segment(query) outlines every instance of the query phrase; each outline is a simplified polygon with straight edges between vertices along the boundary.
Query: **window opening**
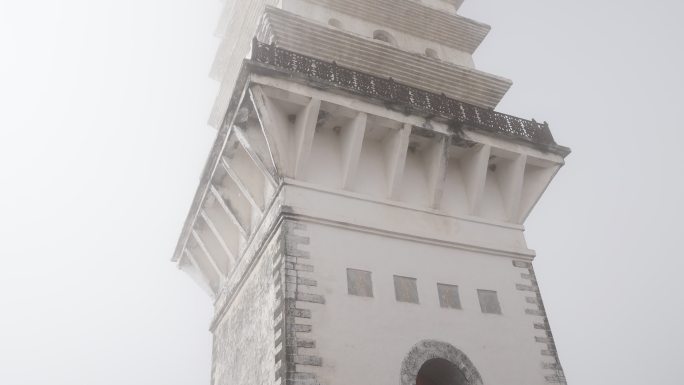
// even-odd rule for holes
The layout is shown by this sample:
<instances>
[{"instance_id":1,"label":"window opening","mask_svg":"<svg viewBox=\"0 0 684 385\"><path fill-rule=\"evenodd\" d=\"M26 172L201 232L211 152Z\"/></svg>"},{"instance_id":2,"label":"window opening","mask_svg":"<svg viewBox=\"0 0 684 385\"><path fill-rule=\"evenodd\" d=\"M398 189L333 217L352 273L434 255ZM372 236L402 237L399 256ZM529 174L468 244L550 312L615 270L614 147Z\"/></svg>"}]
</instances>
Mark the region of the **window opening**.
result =
<instances>
[{"instance_id":1,"label":"window opening","mask_svg":"<svg viewBox=\"0 0 684 385\"><path fill-rule=\"evenodd\" d=\"M478 296L482 312L490 314L502 314L501 309L497 293L496 291L484 290L478 290Z\"/></svg>"},{"instance_id":2,"label":"window opening","mask_svg":"<svg viewBox=\"0 0 684 385\"><path fill-rule=\"evenodd\" d=\"M395 292L396 300L400 302L405 302L418 304L419 302L417 287L417 281L415 278L396 276L394 276L394 280Z\"/></svg>"},{"instance_id":3,"label":"window opening","mask_svg":"<svg viewBox=\"0 0 684 385\"><path fill-rule=\"evenodd\" d=\"M440 305L443 308L462 309L461 305L459 293L458 286L454 285L442 284L438 283L437 285Z\"/></svg>"},{"instance_id":4,"label":"window opening","mask_svg":"<svg viewBox=\"0 0 684 385\"><path fill-rule=\"evenodd\" d=\"M351 269L347 269L348 294L357 296L368 297L373 297L373 290L372 285L371 272L361 270Z\"/></svg>"}]
</instances>

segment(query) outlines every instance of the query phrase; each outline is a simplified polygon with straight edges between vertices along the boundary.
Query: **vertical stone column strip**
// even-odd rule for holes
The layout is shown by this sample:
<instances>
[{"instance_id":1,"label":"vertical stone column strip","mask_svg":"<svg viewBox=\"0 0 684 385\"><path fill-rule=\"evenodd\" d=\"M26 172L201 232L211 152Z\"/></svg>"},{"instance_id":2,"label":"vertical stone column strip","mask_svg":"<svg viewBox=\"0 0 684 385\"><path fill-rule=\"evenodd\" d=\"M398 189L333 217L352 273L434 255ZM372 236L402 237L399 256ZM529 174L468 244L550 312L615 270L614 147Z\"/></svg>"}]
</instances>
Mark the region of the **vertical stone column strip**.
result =
<instances>
[{"instance_id":1,"label":"vertical stone column strip","mask_svg":"<svg viewBox=\"0 0 684 385\"><path fill-rule=\"evenodd\" d=\"M551 329L547 316L532 263L523 261L517 261L513 260L513 266L520 269L522 282L515 285L517 290L525 293L525 299L529 307L525 309L525 313L536 318L533 327L542 332L542 336L535 336L535 341L543 346L540 352L542 359L541 363L542 369L549 373L545 375L546 383L567 385L567 381L562 368Z\"/></svg>"},{"instance_id":2,"label":"vertical stone column strip","mask_svg":"<svg viewBox=\"0 0 684 385\"><path fill-rule=\"evenodd\" d=\"M311 256L303 247L309 244L309 238L300 234L306 232L306 225L290 220L284 220L279 231L279 250L274 253L273 272L276 300L276 309L274 315L274 326L276 351L275 360L276 368L275 385L321 385L312 367L322 367L322 359L317 353L315 340L312 336L313 328L311 306L319 306L325 304L325 298L317 292L317 282L313 277L314 268Z\"/></svg>"}]
</instances>

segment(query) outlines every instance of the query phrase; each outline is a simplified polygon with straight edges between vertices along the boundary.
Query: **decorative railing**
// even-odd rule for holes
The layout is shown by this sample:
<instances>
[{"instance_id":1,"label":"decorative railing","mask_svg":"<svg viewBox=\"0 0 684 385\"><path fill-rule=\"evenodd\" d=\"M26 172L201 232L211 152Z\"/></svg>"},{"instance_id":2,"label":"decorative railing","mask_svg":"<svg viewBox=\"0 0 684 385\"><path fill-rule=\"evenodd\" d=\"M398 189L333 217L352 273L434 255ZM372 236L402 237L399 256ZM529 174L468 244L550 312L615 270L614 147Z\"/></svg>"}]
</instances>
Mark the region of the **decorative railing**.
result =
<instances>
[{"instance_id":1,"label":"decorative railing","mask_svg":"<svg viewBox=\"0 0 684 385\"><path fill-rule=\"evenodd\" d=\"M407 111L420 111L431 116L440 116L451 122L469 126L493 133L506 135L510 137L517 138L542 146L556 145L547 123L539 123L533 120L523 119L466 103L450 98L444 95L422 90L397 83L391 78L383 78L339 66L334 62L330 63L325 61L260 42L254 39L252 51L252 60L263 64L330 84L336 87L371 98L379 99L388 104L401 106Z\"/></svg>"}]
</instances>

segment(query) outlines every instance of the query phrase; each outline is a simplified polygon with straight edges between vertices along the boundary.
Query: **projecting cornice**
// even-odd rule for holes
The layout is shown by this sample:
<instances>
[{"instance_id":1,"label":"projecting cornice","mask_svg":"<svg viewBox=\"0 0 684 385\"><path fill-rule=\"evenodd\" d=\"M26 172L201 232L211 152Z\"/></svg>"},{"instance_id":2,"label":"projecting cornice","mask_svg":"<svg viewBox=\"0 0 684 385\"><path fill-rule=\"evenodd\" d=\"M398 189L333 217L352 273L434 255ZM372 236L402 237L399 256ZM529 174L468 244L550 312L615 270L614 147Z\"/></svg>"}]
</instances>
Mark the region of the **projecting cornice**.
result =
<instances>
[{"instance_id":1,"label":"projecting cornice","mask_svg":"<svg viewBox=\"0 0 684 385\"><path fill-rule=\"evenodd\" d=\"M449 231L434 241L440 244L518 258L532 258L533 254L524 244L521 226L560 167L569 150L554 143L547 125L502 114L353 70L256 41L252 49L252 59L245 62L179 240L173 259L215 298L238 284L272 225L283 215L297 215L333 225L358 227L385 234L432 242L419 224L428 221L453 224L439 227ZM344 208L338 206L341 196L364 206L361 215L348 216ZM388 226L383 223L389 210L403 218ZM500 235L482 237L490 230Z\"/></svg>"},{"instance_id":2,"label":"projecting cornice","mask_svg":"<svg viewBox=\"0 0 684 385\"><path fill-rule=\"evenodd\" d=\"M565 157L571 152L567 147L557 145L550 131L548 124L520 118L473 105L438 94L397 83L391 78L383 78L361 72L271 45L259 42L255 39L252 51L252 63L247 65L264 64L269 76L285 76L293 80L298 79L310 84L318 83L316 87L330 90L338 89L369 99L393 109L402 111L407 114L418 114L434 119L440 119L454 127L466 128L497 136L507 140L519 142ZM250 71L263 72L257 67L253 67Z\"/></svg>"},{"instance_id":3,"label":"projecting cornice","mask_svg":"<svg viewBox=\"0 0 684 385\"><path fill-rule=\"evenodd\" d=\"M495 108L513 83L510 80L470 68L449 63L410 53L383 43L315 23L292 13L271 7L267 7L259 34L260 40L271 41L277 46L309 56L317 58L381 77L392 78L407 85L437 93L441 93L468 103L487 108Z\"/></svg>"},{"instance_id":4,"label":"projecting cornice","mask_svg":"<svg viewBox=\"0 0 684 385\"><path fill-rule=\"evenodd\" d=\"M303 0L312 4L323 6L336 11L412 35L434 41L471 54L477 49L491 29L488 25L454 14L443 12L409 0Z\"/></svg>"}]
</instances>

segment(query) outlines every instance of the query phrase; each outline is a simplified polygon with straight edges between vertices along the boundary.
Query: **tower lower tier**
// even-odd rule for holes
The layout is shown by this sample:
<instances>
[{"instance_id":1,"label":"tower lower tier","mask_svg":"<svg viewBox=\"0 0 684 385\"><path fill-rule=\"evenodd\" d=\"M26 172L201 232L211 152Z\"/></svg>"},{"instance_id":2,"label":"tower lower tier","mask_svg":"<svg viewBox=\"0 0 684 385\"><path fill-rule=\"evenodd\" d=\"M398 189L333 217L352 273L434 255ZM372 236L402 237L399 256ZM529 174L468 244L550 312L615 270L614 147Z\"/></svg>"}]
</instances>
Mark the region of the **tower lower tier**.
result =
<instances>
[{"instance_id":1,"label":"tower lower tier","mask_svg":"<svg viewBox=\"0 0 684 385\"><path fill-rule=\"evenodd\" d=\"M244 264L244 275L229 292L220 297L212 330L214 334L213 384L287 384L326 385L359 384L402 385L536 385L565 382L531 263L528 259L493 253L366 226L306 215L305 207L279 207L258 254ZM342 206L349 197L338 197Z\"/></svg>"}]
</instances>

